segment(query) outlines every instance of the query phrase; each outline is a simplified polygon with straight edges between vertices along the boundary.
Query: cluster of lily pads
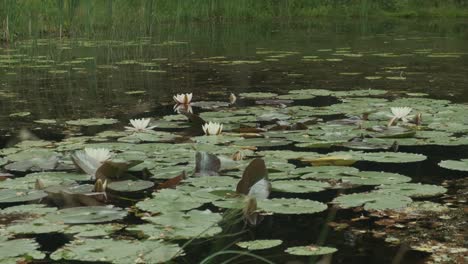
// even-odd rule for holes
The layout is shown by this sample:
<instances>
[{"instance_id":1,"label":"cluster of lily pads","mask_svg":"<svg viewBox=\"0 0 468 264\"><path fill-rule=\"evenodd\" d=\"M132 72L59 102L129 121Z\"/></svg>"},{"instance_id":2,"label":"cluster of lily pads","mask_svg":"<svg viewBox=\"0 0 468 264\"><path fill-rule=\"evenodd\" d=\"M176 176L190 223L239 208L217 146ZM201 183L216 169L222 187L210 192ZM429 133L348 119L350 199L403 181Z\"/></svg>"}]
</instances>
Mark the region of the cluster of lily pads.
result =
<instances>
[{"instance_id":1,"label":"cluster of lily pads","mask_svg":"<svg viewBox=\"0 0 468 264\"><path fill-rule=\"evenodd\" d=\"M24 141L0 151L0 164L4 170L0 174L0 226L0 263L34 259L97 261L122 263L162 263L184 255L183 241L213 237L224 232L220 222L232 211L249 226L260 225L263 218L278 214L287 215L310 214L322 212L333 206L345 209L359 207L368 211L391 210L412 206L416 200L444 194L447 190L441 186L411 182L411 178L401 174L382 171L364 171L352 166L357 163L417 164L427 159L426 155L398 151L399 147L429 145L458 146L468 144L467 106L402 92L393 100L388 99L389 92L384 90L331 91L320 89L290 90L287 94L256 92L239 94L247 106L238 108L236 95L231 94L228 102L192 102L192 94L174 95L176 113L156 119L133 119L125 129L114 129L118 120L107 118L68 120L66 125L78 131L87 126L98 127L102 131L92 136L71 136L56 142L42 140ZM57 234L66 234L70 242L52 252L42 252L34 238L19 238L24 235ZM325 255L334 253L338 249L314 244L285 247L284 253L295 255ZM249 250L259 250L280 246L285 238L239 242L237 247ZM326 190L343 190L343 194L327 202L303 198L299 195L322 192ZM438 163L443 169L468 171L468 158L459 160L446 160ZM302 104L302 99L335 97L340 103L319 107ZM142 219L143 224L134 224L124 221L130 214ZM192 106L200 110L200 115L193 114ZM369 191L354 191L365 185Z\"/></svg>"}]
</instances>

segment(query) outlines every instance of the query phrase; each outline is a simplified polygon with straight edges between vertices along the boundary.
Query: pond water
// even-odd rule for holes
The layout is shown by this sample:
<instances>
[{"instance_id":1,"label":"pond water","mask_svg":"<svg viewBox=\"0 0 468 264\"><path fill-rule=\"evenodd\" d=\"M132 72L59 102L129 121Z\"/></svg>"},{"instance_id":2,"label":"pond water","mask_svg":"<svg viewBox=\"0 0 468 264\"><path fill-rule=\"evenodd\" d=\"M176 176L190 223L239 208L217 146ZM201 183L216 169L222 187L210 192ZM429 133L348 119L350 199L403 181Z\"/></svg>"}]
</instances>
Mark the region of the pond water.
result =
<instances>
[{"instance_id":1,"label":"pond water","mask_svg":"<svg viewBox=\"0 0 468 264\"><path fill-rule=\"evenodd\" d=\"M224 191L236 185L252 156L261 156L265 161L273 188L273 209L259 202L259 207L270 213L255 227L245 227L244 222L221 221L222 233L211 230L214 235L192 240L194 227L167 239L184 247L185 255L174 259L176 263L197 263L221 250L243 250L234 243L260 239L281 239L282 245L269 249L250 252L276 263L312 263L320 259L321 263L421 263L429 258L439 262L462 261L467 248L462 235L467 184L465 178L468 165L437 165L442 160L454 161L468 158L466 114L468 98L468 20L435 21L397 20L318 20L314 21L276 21L272 23L200 23L156 25L143 36L116 29L71 38L39 37L0 46L0 147L1 179L4 172L12 172L17 179L32 171L18 169L18 163L42 154L49 157L51 149L59 154L53 171L75 172L69 154L86 147L107 147L127 162L142 154L148 168L138 165L130 177L160 183L185 171L191 175L195 164L195 150L228 155L240 149L247 152L244 162L226 173L230 181L195 182L181 191L185 194L196 193L195 187ZM35 239L44 255L31 257L52 262L48 254L54 252L56 264L60 259L81 260L72 254L90 254L86 245L79 248L78 238L115 249L104 254L115 254L127 244L106 244L107 235L120 242L142 237L122 228L128 225L148 236L154 236L156 231L148 229L148 222L171 228L166 219L158 219L158 201L184 199L177 193L155 196L156 205L139 201L152 195L148 190L140 195L109 195L108 203L130 208L130 214L103 234L88 236L65 225L49 231L32 232L12 220L31 219L49 222L54 212L41 212L31 218L0 211L0 233L13 239ZM234 106L211 109L194 107L194 112L207 121L219 121L225 124L223 139L181 133L187 126L186 117L174 112L172 96L178 93L193 93L193 101L227 101L232 92L239 98ZM385 112L395 106L409 106L423 114L423 126L400 126L394 131L369 130L374 126L387 124ZM393 210L372 210L365 202L347 206L344 201L335 201L341 208L328 204L338 196L373 191L381 183L395 196L378 197L376 208ZM416 217L413 210L402 212L394 210L397 206L379 204L379 199L400 199L400 203L409 208L410 196L414 201L438 203L445 208ZM159 133L144 136L126 134L123 127L129 118L155 118ZM230 198L213 198L213 193L200 193L191 198L201 203L186 208L222 212ZM331 165L351 165L363 173L326 171L320 176L297 172L303 167L324 165L324 160L331 160ZM211 259L205 263L260 263L260 259L234 253ZM320 210L311 205L302 205L316 214L301 212L294 200L286 200L282 207L276 198L314 200L328 205L328 210ZM342 127L344 122L355 122L349 118L368 112L370 116L366 132ZM112 118L120 122L88 127L64 122L88 118ZM303 180L320 179L331 185L311 191L298 184L299 174ZM437 188L429 190L408 186L393 190L393 185L381 181L384 176L387 181L422 183ZM332 259L310 256L317 246L338 248ZM309 245L306 257L284 253L288 247ZM56 251L73 239L76 234L74 253ZM206 216L183 216L194 219L200 227L211 221ZM365 176L363 171L385 171L393 175ZM143 256L137 256L142 263L164 259L159 251L150 261ZM0 260L12 260L26 254L3 255L0 245ZM48 207L59 206L48 190ZM305 120L307 127L297 131L291 127ZM174 244L160 246L165 251L175 253ZM24 181L19 189L34 189L30 182ZM0 186L2 190L16 190L5 181ZM74 175L73 182L92 183L78 176ZM161 245L143 242L137 247L157 247ZM1 203L3 210L18 203ZM281 129L291 131L292 135L278 134ZM91 256L90 262L109 259ZM387 153L413 153L405 157ZM288 206L299 212L284 213ZM277 120L288 120L288 124L279 125ZM31 149L36 153L20 156ZM240 123L250 128L242 131ZM278 140L264 140L263 135ZM280 97L294 102L278 101ZM110 212L111 217L120 212Z\"/></svg>"}]
</instances>

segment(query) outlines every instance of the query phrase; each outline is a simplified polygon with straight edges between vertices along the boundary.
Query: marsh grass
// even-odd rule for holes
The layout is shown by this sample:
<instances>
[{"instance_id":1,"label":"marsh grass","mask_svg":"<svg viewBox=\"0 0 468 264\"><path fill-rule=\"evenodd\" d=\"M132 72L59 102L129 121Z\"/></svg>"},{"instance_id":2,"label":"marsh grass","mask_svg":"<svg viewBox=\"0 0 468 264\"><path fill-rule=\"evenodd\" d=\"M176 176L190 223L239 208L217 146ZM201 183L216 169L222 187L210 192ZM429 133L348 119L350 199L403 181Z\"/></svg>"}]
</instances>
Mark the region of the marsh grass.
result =
<instances>
[{"instance_id":1,"label":"marsh grass","mask_svg":"<svg viewBox=\"0 0 468 264\"><path fill-rule=\"evenodd\" d=\"M321 0L312 1L306 0L283 0L279 1L261 0L201 0L197 1L175 0L137 0L133 1L117 0L94 1L90 0L65 0L61 1L49 0L36 1L32 0L0 0L0 24L0 40L14 41L18 37L28 37L48 35L54 35L60 38L71 35L79 34L92 37L96 32L114 30L127 30L145 32L151 32L154 25L164 23L175 25L189 21L227 21L231 20L242 21L288 21L294 19L304 19L318 17L379 17L383 16L398 17L468 17L468 2L459 0L410 0L406 1L400 0L361 0L357 1L341 0L337 1Z\"/></svg>"}]
</instances>

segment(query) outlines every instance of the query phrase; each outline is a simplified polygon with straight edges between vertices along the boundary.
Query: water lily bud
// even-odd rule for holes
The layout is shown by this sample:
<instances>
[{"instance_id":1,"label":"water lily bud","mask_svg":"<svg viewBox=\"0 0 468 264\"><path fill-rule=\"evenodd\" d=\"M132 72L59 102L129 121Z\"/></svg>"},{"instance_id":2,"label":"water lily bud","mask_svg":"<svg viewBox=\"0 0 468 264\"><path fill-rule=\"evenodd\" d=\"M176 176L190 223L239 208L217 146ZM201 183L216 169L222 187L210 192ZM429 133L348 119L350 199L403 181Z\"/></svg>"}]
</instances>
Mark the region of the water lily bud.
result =
<instances>
[{"instance_id":1,"label":"water lily bud","mask_svg":"<svg viewBox=\"0 0 468 264\"><path fill-rule=\"evenodd\" d=\"M239 150L235 152L232 156L232 160L237 161L238 161L242 160L244 156L242 152Z\"/></svg>"},{"instance_id":2,"label":"water lily bud","mask_svg":"<svg viewBox=\"0 0 468 264\"><path fill-rule=\"evenodd\" d=\"M45 186L42 180L40 179L36 179L34 188L37 190L41 190L45 188Z\"/></svg>"},{"instance_id":3,"label":"water lily bud","mask_svg":"<svg viewBox=\"0 0 468 264\"><path fill-rule=\"evenodd\" d=\"M104 182L100 179L99 179L95 182L94 191L95 192L105 192L107 184L107 180L104 181Z\"/></svg>"},{"instance_id":4,"label":"water lily bud","mask_svg":"<svg viewBox=\"0 0 468 264\"><path fill-rule=\"evenodd\" d=\"M229 97L229 103L231 104L235 104L235 103L237 99L237 98L232 92Z\"/></svg>"}]
</instances>

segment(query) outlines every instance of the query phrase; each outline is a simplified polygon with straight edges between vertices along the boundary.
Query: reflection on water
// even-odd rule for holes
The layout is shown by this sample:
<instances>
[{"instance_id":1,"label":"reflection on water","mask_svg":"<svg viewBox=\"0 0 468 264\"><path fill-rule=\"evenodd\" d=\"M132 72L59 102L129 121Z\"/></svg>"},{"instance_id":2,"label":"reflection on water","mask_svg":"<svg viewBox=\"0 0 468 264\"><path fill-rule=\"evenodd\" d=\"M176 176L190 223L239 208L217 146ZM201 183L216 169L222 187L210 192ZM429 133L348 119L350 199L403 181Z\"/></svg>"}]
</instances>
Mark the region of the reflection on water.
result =
<instances>
[{"instance_id":1,"label":"reflection on water","mask_svg":"<svg viewBox=\"0 0 468 264\"><path fill-rule=\"evenodd\" d=\"M468 101L467 79L468 73L468 41L467 22L458 20L437 22L417 21L342 21L318 20L297 22L285 21L275 24L193 24L155 25L154 30L146 36L134 36L131 31L119 32L103 32L100 37L91 39L84 38L64 39L49 38L20 41L0 49L0 124L23 119L68 119L100 116L125 118L143 115L162 103L170 103L172 94L179 92L193 92L196 100L208 96L212 99L227 100L230 92L261 91L284 92L289 89L310 88L339 89L376 88L422 92L460 102ZM31 112L25 117L9 117L10 113Z\"/></svg>"}]
</instances>

